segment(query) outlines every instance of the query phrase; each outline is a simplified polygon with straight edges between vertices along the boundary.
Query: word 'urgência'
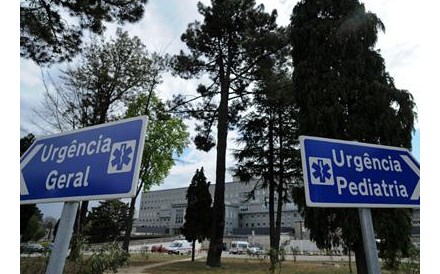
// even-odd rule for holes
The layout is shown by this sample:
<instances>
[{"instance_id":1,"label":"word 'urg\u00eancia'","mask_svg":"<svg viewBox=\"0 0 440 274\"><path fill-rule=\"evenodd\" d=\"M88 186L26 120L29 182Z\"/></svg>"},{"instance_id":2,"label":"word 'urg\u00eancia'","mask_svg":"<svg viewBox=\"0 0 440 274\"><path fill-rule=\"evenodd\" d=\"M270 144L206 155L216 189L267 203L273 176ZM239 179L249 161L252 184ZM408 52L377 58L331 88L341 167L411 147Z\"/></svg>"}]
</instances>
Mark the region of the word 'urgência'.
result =
<instances>
[{"instance_id":1,"label":"word 'urg\u00eancia'","mask_svg":"<svg viewBox=\"0 0 440 274\"><path fill-rule=\"evenodd\" d=\"M50 146L44 145L43 151L41 155L41 162L54 161L57 163L63 163L66 158L81 157L87 155L89 156L94 154L103 153L109 153L111 150L111 145L112 141L111 138L107 138L103 139L103 135L99 135L98 140L92 140L88 142L82 142L78 143L77 140L72 140L71 144L69 145L58 147L50 143Z\"/></svg>"}]
</instances>

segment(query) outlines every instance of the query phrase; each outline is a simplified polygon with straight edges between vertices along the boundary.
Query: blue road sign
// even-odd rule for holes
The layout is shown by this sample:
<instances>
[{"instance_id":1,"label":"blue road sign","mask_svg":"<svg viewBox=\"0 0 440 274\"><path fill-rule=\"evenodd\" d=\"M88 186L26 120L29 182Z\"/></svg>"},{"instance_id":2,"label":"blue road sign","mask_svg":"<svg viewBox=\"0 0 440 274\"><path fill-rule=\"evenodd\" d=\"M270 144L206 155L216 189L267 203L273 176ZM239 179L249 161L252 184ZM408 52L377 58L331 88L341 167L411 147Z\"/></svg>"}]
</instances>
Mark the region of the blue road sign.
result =
<instances>
[{"instance_id":1,"label":"blue road sign","mask_svg":"<svg viewBox=\"0 0 440 274\"><path fill-rule=\"evenodd\" d=\"M313 207L385 207L389 208L404 207L420 207L420 178L419 173L420 165L407 149L401 148L323 138L304 136L300 136L301 152L306 200L307 205Z\"/></svg>"},{"instance_id":2,"label":"blue road sign","mask_svg":"<svg viewBox=\"0 0 440 274\"><path fill-rule=\"evenodd\" d=\"M37 139L21 158L21 171L20 198L21 204L74 201L85 200L108 199L131 197L135 195L143 149L147 119L146 115L138 117L100 125L60 134L53 135Z\"/></svg>"}]
</instances>

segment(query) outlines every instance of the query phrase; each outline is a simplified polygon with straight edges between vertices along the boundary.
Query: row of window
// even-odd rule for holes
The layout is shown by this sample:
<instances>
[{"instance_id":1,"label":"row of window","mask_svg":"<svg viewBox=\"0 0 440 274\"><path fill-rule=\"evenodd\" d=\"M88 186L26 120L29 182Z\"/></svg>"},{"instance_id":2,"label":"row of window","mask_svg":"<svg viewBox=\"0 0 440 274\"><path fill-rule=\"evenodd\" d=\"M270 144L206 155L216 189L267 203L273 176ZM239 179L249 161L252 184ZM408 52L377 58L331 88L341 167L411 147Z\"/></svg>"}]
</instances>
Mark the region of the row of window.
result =
<instances>
[{"instance_id":1,"label":"row of window","mask_svg":"<svg viewBox=\"0 0 440 274\"><path fill-rule=\"evenodd\" d=\"M158 194L156 193L152 195L144 196L142 200L142 205L141 209L145 207L146 204L170 203L174 202L183 196L185 192L182 188L182 195L178 195L181 193L174 193L172 196L168 193L162 193ZM236 185L238 186L231 186L225 194L225 199L242 198L246 198L248 191L252 188L241 184ZM255 194L256 197L261 196L259 195L265 196L265 190L257 190ZM158 207L146 207L146 209L153 209ZM182 202L186 202L186 200L181 200ZM228 184L225 186L228 187Z\"/></svg>"},{"instance_id":2,"label":"row of window","mask_svg":"<svg viewBox=\"0 0 440 274\"><path fill-rule=\"evenodd\" d=\"M244 227L266 227L266 223L264 221L262 224L258 223L246 223L245 222ZM283 222L280 224L283 226L286 224ZM239 224L239 227L243 227L243 224Z\"/></svg>"},{"instance_id":3,"label":"row of window","mask_svg":"<svg viewBox=\"0 0 440 274\"><path fill-rule=\"evenodd\" d=\"M268 214L250 214L248 215L240 215L241 219L244 217L252 218L268 218ZM282 217L285 218L289 218L289 219L293 217L294 218L296 218L298 216L297 213L293 213L293 215L288 213L284 213Z\"/></svg>"},{"instance_id":4,"label":"row of window","mask_svg":"<svg viewBox=\"0 0 440 274\"><path fill-rule=\"evenodd\" d=\"M183 223L184 214L184 210L182 209L176 209L176 213L175 222L177 224Z\"/></svg>"},{"instance_id":5,"label":"row of window","mask_svg":"<svg viewBox=\"0 0 440 274\"><path fill-rule=\"evenodd\" d=\"M139 219L139 222L151 222L149 223L154 222L158 222L161 220L157 219Z\"/></svg>"}]
</instances>

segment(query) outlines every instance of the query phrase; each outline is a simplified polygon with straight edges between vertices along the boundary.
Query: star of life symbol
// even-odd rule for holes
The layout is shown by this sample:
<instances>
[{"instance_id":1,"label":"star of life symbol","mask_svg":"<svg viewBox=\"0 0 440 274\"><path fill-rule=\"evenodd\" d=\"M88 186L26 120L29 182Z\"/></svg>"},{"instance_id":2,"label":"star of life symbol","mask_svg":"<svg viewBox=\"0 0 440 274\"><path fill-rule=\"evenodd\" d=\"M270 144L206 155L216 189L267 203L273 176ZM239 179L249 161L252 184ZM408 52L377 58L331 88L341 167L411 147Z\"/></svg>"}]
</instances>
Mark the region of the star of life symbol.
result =
<instances>
[{"instance_id":1,"label":"star of life symbol","mask_svg":"<svg viewBox=\"0 0 440 274\"><path fill-rule=\"evenodd\" d=\"M109 174L126 172L130 172L132 168L132 165L134 157L134 152L136 144L136 140L131 140L117 143L113 143L109 161L107 173Z\"/></svg>"},{"instance_id":2,"label":"star of life symbol","mask_svg":"<svg viewBox=\"0 0 440 274\"><path fill-rule=\"evenodd\" d=\"M309 157L309 169L311 172L311 182L312 184L321 185L334 185L334 180L333 175L332 164L331 159L327 158L326 158Z\"/></svg>"}]
</instances>

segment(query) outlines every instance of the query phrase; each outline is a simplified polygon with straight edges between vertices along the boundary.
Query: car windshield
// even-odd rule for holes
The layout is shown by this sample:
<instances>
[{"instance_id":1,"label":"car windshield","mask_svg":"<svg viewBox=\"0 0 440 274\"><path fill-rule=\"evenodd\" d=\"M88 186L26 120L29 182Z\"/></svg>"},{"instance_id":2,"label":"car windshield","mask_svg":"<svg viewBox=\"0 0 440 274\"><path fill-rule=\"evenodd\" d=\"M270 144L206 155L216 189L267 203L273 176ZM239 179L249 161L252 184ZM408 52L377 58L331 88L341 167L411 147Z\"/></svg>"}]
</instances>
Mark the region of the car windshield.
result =
<instances>
[{"instance_id":1,"label":"car windshield","mask_svg":"<svg viewBox=\"0 0 440 274\"><path fill-rule=\"evenodd\" d=\"M172 247L180 247L181 245L181 243L173 243L169 246Z\"/></svg>"}]
</instances>

